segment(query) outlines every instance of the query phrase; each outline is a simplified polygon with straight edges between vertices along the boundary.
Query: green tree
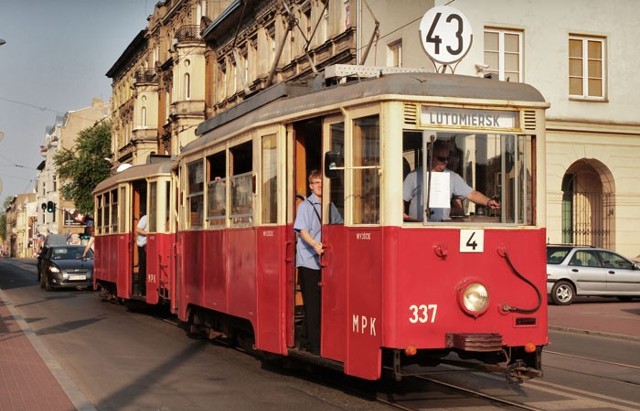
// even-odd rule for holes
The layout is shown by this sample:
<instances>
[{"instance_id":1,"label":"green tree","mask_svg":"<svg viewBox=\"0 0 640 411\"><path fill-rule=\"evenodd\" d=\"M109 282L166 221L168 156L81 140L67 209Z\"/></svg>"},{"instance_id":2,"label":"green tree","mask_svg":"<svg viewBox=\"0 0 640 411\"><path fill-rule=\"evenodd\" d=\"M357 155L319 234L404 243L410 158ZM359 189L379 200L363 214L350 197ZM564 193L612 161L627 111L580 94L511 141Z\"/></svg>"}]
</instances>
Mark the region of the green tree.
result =
<instances>
[{"instance_id":1,"label":"green tree","mask_svg":"<svg viewBox=\"0 0 640 411\"><path fill-rule=\"evenodd\" d=\"M54 160L60 180L64 182L61 188L61 192L64 197L73 200L77 209L83 213L92 214L94 205L92 192L96 185L110 175L111 163L107 160L111 155L111 122L103 121L93 126L83 129L78 135L75 146L71 149L63 149L54 155Z\"/></svg>"},{"instance_id":2,"label":"green tree","mask_svg":"<svg viewBox=\"0 0 640 411\"><path fill-rule=\"evenodd\" d=\"M14 197L10 196L11 197L6 197L4 201L3 202L2 208L0 211L0 241L2 241L7 238L6 235L6 211L9 207Z\"/></svg>"}]
</instances>

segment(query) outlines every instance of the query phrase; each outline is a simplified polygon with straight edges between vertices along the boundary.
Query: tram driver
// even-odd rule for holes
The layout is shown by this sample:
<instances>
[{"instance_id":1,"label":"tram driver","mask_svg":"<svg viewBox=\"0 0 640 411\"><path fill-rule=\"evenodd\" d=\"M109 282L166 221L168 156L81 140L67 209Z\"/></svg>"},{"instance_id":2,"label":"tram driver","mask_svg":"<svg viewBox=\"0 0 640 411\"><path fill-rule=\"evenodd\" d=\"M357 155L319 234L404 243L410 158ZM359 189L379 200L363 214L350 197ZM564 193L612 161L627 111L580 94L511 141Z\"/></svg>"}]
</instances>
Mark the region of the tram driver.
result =
<instances>
[{"instance_id":1,"label":"tram driver","mask_svg":"<svg viewBox=\"0 0 640 411\"><path fill-rule=\"evenodd\" d=\"M459 204L458 200L465 199L469 200L476 204L496 211L501 206L499 202L486 196L468 185L461 176L448 168L449 158L449 144L443 140L436 140L432 145L431 173L447 173L449 178L449 194L453 204ZM403 187L404 215L404 221L424 221L421 210L425 210L422 194L423 173L421 165L408 174L404 180ZM447 221L451 219L451 206L436 208L432 207L426 210L429 214L427 220L434 222ZM431 187L431 193L435 192Z\"/></svg>"}]
</instances>

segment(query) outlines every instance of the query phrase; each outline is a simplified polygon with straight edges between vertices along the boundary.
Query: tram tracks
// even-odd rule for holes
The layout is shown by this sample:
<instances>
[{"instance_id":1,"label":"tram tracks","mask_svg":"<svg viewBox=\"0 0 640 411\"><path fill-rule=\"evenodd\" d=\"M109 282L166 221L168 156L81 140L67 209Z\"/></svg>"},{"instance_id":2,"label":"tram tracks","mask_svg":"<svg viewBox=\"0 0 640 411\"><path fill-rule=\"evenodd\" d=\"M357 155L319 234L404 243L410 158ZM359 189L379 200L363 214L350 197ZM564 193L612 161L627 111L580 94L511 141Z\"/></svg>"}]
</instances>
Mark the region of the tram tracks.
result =
<instances>
[{"instance_id":1,"label":"tram tracks","mask_svg":"<svg viewBox=\"0 0 640 411\"><path fill-rule=\"evenodd\" d=\"M559 365L554 365L555 362L547 360L545 363L545 369L555 369L569 372L577 374L587 375L591 377L628 384L636 386L640 386L640 366L598 359L590 357L545 350L544 353L548 356L554 356L572 361L574 366L570 367ZM579 367L577 365L578 361L581 363Z\"/></svg>"},{"instance_id":2,"label":"tram tracks","mask_svg":"<svg viewBox=\"0 0 640 411\"><path fill-rule=\"evenodd\" d=\"M452 391L462 393L470 398L476 398L489 403L485 404L474 404L474 407L491 406L491 407L500 406L501 409L513 409L533 411L544 411L543 409L527 405L528 404L510 400L484 392L430 377L422 375L415 375L407 378L412 378L420 381L438 385ZM412 401L414 400L403 401L403 405L383 398L377 397L375 401L382 402L395 408L407 411L415 411L425 409L425 404L427 408L455 409L455 406L437 403L439 400L430 400L426 405L424 399ZM460 403L460 398L455 400Z\"/></svg>"}]
</instances>

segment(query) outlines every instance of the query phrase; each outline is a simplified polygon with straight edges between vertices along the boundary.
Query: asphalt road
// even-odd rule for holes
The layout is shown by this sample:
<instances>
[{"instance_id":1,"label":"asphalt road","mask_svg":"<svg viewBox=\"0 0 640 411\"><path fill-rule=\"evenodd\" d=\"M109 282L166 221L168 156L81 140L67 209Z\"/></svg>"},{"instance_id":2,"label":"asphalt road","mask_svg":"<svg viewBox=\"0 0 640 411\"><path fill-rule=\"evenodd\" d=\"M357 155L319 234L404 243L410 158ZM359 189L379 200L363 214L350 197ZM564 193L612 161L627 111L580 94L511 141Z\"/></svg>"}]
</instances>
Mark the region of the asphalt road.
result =
<instances>
[{"instance_id":1,"label":"asphalt road","mask_svg":"<svg viewBox=\"0 0 640 411\"><path fill-rule=\"evenodd\" d=\"M275 368L265 368L259 360L245 353L207 342L188 338L182 329L171 323L147 314L128 311L124 306L101 301L96 292L65 290L46 292L36 283L35 266L22 262L15 262L16 270L8 260L0 259L0 288L57 362L88 400L100 411L153 410L171 411L252 410L274 411L292 410L385 410L389 407L304 379L304 370L285 371Z\"/></svg>"},{"instance_id":2,"label":"asphalt road","mask_svg":"<svg viewBox=\"0 0 640 411\"><path fill-rule=\"evenodd\" d=\"M78 389L97 410L195 410L382 410L390 407L350 394L341 388L315 382L312 370L286 370L264 366L259 360L245 353L200 340L189 339L179 327L156 316L128 311L124 306L101 301L95 292L71 290L46 292L35 281L35 267L32 262L0 259L0 287L33 332L48 350ZM550 343L543 356L544 378L527 382L523 385L507 385L502 377L488 374L456 372L445 374L444 380L524 402L540 410L572 410L593 409L640 410L640 339L634 336L635 329L628 330L640 321L640 302L620 303L609 299L589 300L567 307L549 307ZM387 399L407 405L415 398L422 400L416 408L465 409L451 400L458 397L438 396L432 385L409 387L388 395ZM628 335L617 338L626 328Z\"/></svg>"}]
</instances>

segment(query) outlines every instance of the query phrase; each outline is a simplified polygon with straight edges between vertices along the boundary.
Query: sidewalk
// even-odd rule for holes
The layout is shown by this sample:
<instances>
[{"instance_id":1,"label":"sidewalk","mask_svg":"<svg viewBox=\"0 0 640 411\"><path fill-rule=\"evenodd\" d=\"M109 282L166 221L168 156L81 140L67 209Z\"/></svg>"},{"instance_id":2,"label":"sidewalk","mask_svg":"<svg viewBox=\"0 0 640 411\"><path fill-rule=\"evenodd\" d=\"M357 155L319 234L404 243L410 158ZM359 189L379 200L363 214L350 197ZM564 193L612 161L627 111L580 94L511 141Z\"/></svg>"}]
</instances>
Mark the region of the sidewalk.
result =
<instances>
[{"instance_id":1,"label":"sidewalk","mask_svg":"<svg viewBox=\"0 0 640 411\"><path fill-rule=\"evenodd\" d=\"M640 300L636 299L631 302L622 302L613 298L587 297L578 297L575 303L565 306L548 305L548 319L549 329L605 336L622 339L640 341Z\"/></svg>"},{"instance_id":2,"label":"sidewalk","mask_svg":"<svg viewBox=\"0 0 640 411\"><path fill-rule=\"evenodd\" d=\"M0 289L0 410L7 411L73 411L77 410L90 411L96 411L39 340L28 325L16 311Z\"/></svg>"}]
</instances>

